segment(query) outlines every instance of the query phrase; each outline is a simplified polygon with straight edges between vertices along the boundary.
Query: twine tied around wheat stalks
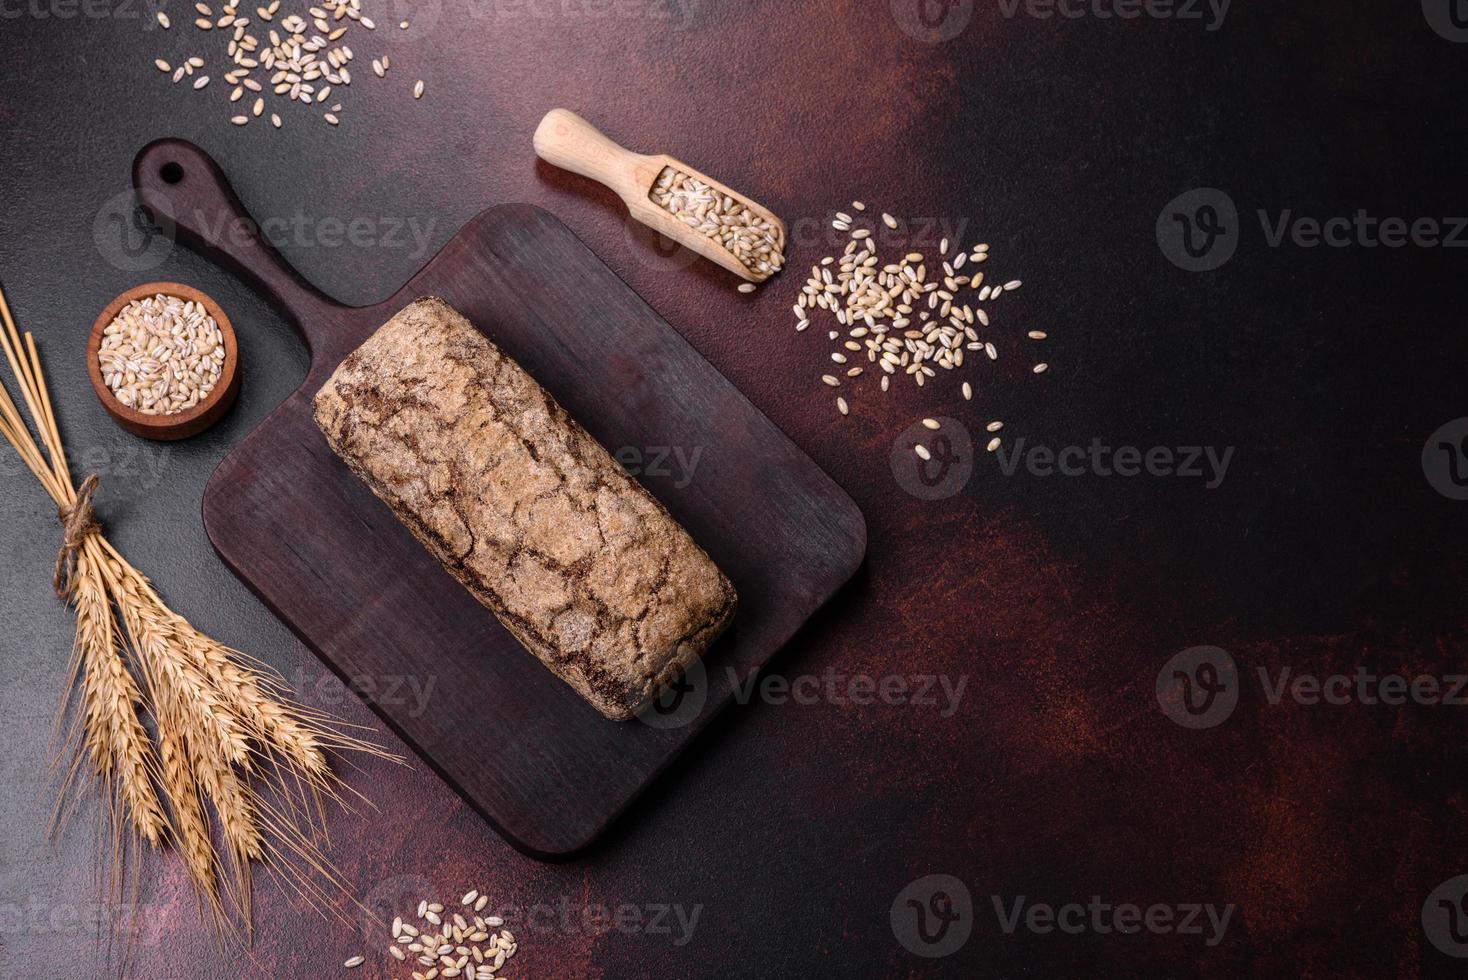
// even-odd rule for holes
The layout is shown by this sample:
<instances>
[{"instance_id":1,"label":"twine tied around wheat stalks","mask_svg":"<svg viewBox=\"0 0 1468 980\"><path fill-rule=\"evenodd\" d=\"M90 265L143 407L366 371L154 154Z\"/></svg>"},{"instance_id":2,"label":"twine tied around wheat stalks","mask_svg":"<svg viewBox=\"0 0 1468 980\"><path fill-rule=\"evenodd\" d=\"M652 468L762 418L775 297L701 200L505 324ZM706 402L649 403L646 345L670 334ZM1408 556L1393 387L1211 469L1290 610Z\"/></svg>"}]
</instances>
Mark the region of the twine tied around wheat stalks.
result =
<instances>
[{"instance_id":1,"label":"twine tied around wheat stalks","mask_svg":"<svg viewBox=\"0 0 1468 980\"><path fill-rule=\"evenodd\" d=\"M166 604L149 581L106 540L92 506L100 479L93 473L75 487L33 335L20 336L0 288L0 344L28 415L21 413L6 384L0 381L0 431L54 502L63 531L53 575L53 588L77 615L69 682L60 707L65 736L55 824L59 833L74 805L79 781L95 784L113 855L113 887L120 897L129 854L143 846L175 849L222 934L247 934L251 917L252 867L271 869L299 900L344 914L338 899L347 889L317 847L322 798L340 801L347 790L332 770L328 754L349 750L401 762L376 746L346 733L342 724L294 700L275 669L204 634Z\"/></svg>"},{"instance_id":2,"label":"twine tied around wheat stalks","mask_svg":"<svg viewBox=\"0 0 1468 980\"><path fill-rule=\"evenodd\" d=\"M77 489L75 503L58 505L58 517L63 527L63 541L58 551L53 578L53 586L59 598L69 599L74 590L78 557L87 538L93 534L100 534L101 528L92 506L92 500L99 483L99 476L91 473Z\"/></svg>"}]
</instances>

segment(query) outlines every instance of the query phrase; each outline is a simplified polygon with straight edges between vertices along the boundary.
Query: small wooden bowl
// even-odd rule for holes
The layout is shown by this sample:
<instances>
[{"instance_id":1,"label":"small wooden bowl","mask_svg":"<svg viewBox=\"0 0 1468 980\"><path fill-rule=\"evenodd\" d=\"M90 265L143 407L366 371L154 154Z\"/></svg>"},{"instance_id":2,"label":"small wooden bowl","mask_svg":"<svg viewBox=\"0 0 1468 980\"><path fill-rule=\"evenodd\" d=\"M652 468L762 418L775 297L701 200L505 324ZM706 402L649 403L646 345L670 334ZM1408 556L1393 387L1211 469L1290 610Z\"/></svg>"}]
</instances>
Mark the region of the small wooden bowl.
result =
<instances>
[{"instance_id":1,"label":"small wooden bowl","mask_svg":"<svg viewBox=\"0 0 1468 980\"><path fill-rule=\"evenodd\" d=\"M239 392L240 378L237 342L230 320L221 308L206 294L183 284L167 282L152 282L125 291L104 309L93 326L87 348L88 372L99 399L106 409L123 428L137 435L156 440L180 440L197 434L212 426L233 404ZM200 304L215 321L223 338L225 356L219 380L207 396L192 408L178 413L165 415L148 415L123 405L107 385L102 375L98 358L104 330L129 303L163 293Z\"/></svg>"}]
</instances>

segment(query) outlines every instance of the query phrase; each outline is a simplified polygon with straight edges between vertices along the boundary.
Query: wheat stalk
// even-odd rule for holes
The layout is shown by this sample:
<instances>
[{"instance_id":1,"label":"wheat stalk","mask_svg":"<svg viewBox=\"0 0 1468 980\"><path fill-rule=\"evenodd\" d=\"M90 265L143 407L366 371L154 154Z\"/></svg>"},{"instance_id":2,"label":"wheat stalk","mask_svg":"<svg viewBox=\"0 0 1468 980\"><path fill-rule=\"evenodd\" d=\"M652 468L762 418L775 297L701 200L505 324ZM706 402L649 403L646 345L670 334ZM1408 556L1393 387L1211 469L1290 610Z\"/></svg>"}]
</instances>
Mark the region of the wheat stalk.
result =
<instances>
[{"instance_id":1,"label":"wheat stalk","mask_svg":"<svg viewBox=\"0 0 1468 980\"><path fill-rule=\"evenodd\" d=\"M156 848L172 842L221 931L232 928L230 907L250 923L252 865L258 863L277 873L290 889L311 904L327 904L331 895L308 872L339 889L345 886L316 849L292 786L314 800L313 813L321 814L320 797L338 798L339 784L328 762L327 751L352 750L394 759L376 746L346 734L329 717L289 700L282 678L267 666L203 634L166 605L148 580L103 537L89 510L96 477L77 487L70 472L33 335L20 336L0 289L0 343L28 413L29 425L4 384L0 384L0 430L57 505L67 539L56 564L56 587L78 618L72 667L77 709L72 718L74 756L60 794L64 801L79 771L89 769L111 814L120 866L123 828ZM276 807L252 784L252 776L269 780L286 802ZM141 722L142 713L152 716L157 730L152 738ZM228 862L215 849L216 822Z\"/></svg>"},{"instance_id":2,"label":"wheat stalk","mask_svg":"<svg viewBox=\"0 0 1468 980\"><path fill-rule=\"evenodd\" d=\"M119 798L141 837L155 847L163 841L165 818L149 773L157 766L151 744L138 716L143 696L122 662L109 600L97 576L89 571L80 576L74 604L77 618L76 653L79 660L82 694L83 741L109 801Z\"/></svg>"},{"instance_id":3,"label":"wheat stalk","mask_svg":"<svg viewBox=\"0 0 1468 980\"><path fill-rule=\"evenodd\" d=\"M127 632L130 643L149 679L149 684L165 703L177 700L175 721L185 725L190 742L201 748L212 742L229 762L242 765L249 764L250 750L238 719L192 660L178 655L178 647L167 622L142 599L127 573L116 563L110 563L106 577Z\"/></svg>"}]
</instances>

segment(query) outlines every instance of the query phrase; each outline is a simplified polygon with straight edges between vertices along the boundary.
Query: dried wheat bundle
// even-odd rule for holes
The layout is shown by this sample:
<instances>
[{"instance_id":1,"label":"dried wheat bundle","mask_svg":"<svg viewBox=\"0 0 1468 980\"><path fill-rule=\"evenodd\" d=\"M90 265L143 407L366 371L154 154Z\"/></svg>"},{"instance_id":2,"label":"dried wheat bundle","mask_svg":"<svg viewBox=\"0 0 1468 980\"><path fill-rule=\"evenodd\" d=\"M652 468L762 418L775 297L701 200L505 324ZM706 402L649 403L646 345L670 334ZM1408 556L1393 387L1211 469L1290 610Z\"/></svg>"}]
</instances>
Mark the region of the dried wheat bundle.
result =
<instances>
[{"instance_id":1,"label":"dried wheat bundle","mask_svg":"<svg viewBox=\"0 0 1468 980\"><path fill-rule=\"evenodd\" d=\"M220 929L235 929L235 912L249 928L252 866L258 861L314 906L329 904L327 885L341 886L311 842L322 814L321 798L341 800L326 752L349 749L388 758L382 750L347 734L327 717L288 699L281 678L267 666L204 635L166 605L148 581L104 537L90 506L99 482L94 474L76 486L70 471L32 334L20 335L0 289L0 342L35 431L34 437L5 385L0 383L0 430L55 502L64 533L52 584L77 614L71 689L63 700L70 763L65 772L60 798L70 800L78 777L91 777L98 787L119 868L133 846L174 844Z\"/></svg>"}]
</instances>

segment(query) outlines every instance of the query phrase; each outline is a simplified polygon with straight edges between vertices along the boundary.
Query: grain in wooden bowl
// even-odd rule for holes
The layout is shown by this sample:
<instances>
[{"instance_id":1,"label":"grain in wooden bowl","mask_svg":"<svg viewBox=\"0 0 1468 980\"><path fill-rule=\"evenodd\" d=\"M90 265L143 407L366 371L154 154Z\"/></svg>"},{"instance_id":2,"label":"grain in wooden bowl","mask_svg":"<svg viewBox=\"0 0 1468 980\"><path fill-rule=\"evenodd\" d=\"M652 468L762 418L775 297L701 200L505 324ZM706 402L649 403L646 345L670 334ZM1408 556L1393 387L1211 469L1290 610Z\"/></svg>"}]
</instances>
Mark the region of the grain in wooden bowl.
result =
<instances>
[{"instance_id":1,"label":"grain in wooden bowl","mask_svg":"<svg viewBox=\"0 0 1468 980\"><path fill-rule=\"evenodd\" d=\"M237 342L229 318L213 299L193 288L179 283L148 283L124 292L103 310L93 327L87 350L89 375L101 403L119 424L134 434L158 440L178 440L198 434L214 424L231 407L238 393L240 378Z\"/></svg>"}]
</instances>

